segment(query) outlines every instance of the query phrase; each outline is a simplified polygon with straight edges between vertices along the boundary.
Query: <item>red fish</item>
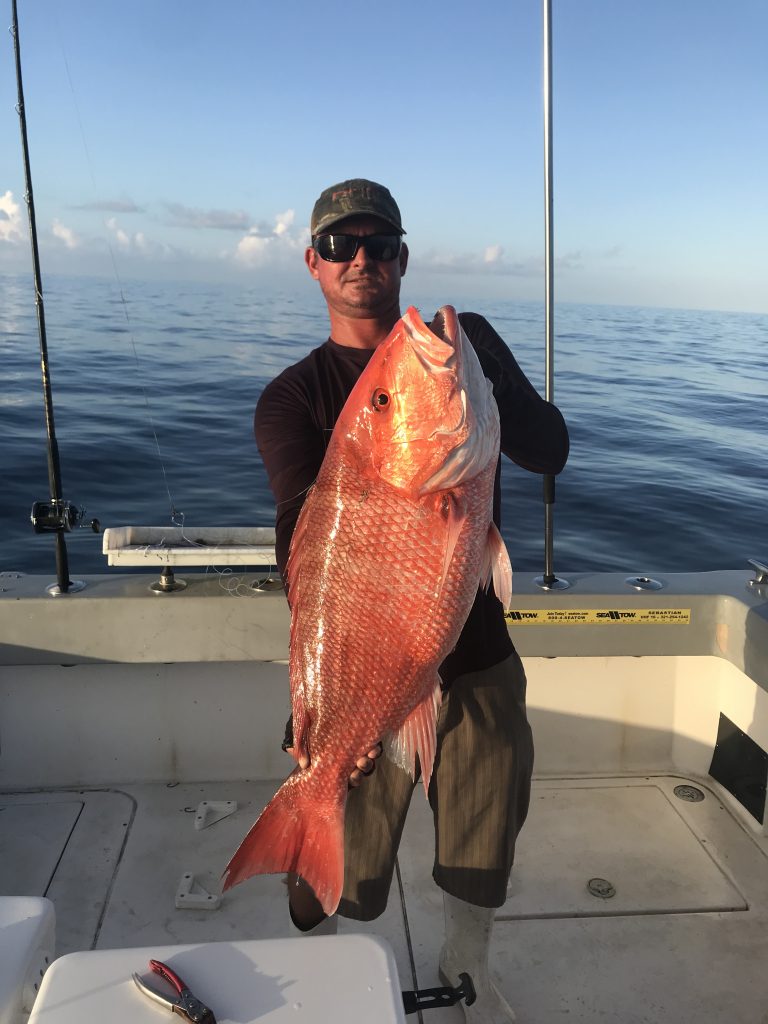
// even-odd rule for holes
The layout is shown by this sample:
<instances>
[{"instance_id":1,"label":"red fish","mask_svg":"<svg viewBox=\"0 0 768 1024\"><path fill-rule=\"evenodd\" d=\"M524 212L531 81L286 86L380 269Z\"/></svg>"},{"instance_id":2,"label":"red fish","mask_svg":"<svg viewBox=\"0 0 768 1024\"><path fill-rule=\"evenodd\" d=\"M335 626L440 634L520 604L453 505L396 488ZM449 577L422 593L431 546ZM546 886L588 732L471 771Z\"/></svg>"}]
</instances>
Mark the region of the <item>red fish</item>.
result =
<instances>
[{"instance_id":1,"label":"red fish","mask_svg":"<svg viewBox=\"0 0 768 1024\"><path fill-rule=\"evenodd\" d=\"M310 767L294 770L259 817L225 869L225 889L258 873L295 872L307 880L328 915L336 910L342 891L344 868L344 814L348 780L358 758L383 738L386 752L414 774L417 755L427 791L436 748L436 719L441 699L438 668L455 645L480 586L492 582L506 608L511 595L511 568L505 545L491 517L494 479L499 450L499 413L487 379L452 307L442 308L429 329L411 307L376 350L351 393L336 424L319 475L304 504L293 535L287 569L291 613L290 670L295 756L308 755Z\"/></svg>"}]
</instances>

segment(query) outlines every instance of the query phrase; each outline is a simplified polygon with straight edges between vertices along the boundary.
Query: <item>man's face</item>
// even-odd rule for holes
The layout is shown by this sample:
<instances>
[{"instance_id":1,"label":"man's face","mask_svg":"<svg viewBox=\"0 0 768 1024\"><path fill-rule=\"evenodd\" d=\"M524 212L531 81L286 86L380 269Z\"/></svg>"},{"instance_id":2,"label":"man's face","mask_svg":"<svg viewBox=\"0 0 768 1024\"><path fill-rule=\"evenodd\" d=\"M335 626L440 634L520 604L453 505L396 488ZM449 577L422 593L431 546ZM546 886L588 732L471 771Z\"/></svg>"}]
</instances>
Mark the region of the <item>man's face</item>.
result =
<instances>
[{"instance_id":1,"label":"man's face","mask_svg":"<svg viewBox=\"0 0 768 1024\"><path fill-rule=\"evenodd\" d=\"M398 257L388 261L377 261L370 258L362 246L352 259L345 262L331 262L321 259L311 247L306 250L305 259L311 276L318 281L330 310L346 317L371 319L391 313L393 308L399 310L400 280L406 269L408 253L404 243ZM329 233L363 236L373 234L396 234L393 228L384 221L374 217L364 216L352 216L333 225Z\"/></svg>"}]
</instances>

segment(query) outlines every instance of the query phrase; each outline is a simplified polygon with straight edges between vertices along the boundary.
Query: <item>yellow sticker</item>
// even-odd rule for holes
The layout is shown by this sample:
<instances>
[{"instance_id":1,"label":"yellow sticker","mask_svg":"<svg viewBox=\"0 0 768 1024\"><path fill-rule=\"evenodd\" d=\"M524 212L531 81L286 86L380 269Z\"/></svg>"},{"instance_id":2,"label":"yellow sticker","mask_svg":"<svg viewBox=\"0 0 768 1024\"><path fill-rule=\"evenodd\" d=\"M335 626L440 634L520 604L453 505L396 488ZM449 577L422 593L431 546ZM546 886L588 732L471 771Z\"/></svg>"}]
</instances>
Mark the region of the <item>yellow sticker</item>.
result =
<instances>
[{"instance_id":1,"label":"yellow sticker","mask_svg":"<svg viewBox=\"0 0 768 1024\"><path fill-rule=\"evenodd\" d=\"M525 625L607 625L612 624L633 625L637 624L656 625L689 625L691 620L691 609L666 608L644 609L628 608L606 609L570 609L550 609L544 610L516 609L505 612L506 623L514 626Z\"/></svg>"}]
</instances>

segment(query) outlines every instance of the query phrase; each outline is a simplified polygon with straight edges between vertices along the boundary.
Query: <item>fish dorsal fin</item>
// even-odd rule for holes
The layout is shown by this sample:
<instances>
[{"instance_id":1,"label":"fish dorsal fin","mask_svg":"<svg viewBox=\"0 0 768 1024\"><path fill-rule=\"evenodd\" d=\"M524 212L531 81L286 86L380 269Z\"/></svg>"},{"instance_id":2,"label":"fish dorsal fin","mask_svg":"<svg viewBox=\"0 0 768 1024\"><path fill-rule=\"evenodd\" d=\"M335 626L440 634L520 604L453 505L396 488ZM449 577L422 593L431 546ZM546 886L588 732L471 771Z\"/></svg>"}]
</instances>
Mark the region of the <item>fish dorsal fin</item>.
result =
<instances>
[{"instance_id":1,"label":"fish dorsal fin","mask_svg":"<svg viewBox=\"0 0 768 1024\"><path fill-rule=\"evenodd\" d=\"M384 739L384 747L388 757L395 763L410 773L412 780L416 777L416 758L418 754L425 792L428 793L436 749L436 729L437 717L442 698L440 679L436 675L434 684L427 696L409 715L399 730L388 734Z\"/></svg>"},{"instance_id":2,"label":"fish dorsal fin","mask_svg":"<svg viewBox=\"0 0 768 1024\"><path fill-rule=\"evenodd\" d=\"M489 526L480 580L482 585L487 589L492 579L495 593L506 611L510 608L512 593L512 568L507 549L504 541L495 523L491 522Z\"/></svg>"}]
</instances>

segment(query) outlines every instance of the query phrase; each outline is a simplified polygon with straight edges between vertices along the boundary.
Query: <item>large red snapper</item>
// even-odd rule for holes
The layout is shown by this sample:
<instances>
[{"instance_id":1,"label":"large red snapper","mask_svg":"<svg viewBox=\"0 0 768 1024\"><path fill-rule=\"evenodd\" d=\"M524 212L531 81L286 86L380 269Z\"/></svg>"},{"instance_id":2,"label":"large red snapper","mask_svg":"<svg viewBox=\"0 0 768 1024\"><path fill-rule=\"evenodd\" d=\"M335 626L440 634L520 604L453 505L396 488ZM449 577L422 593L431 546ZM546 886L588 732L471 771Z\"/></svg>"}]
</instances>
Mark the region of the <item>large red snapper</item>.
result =
<instances>
[{"instance_id":1,"label":"large red snapper","mask_svg":"<svg viewBox=\"0 0 768 1024\"><path fill-rule=\"evenodd\" d=\"M304 504L293 535L287 569L291 613L290 670L295 756L308 755L311 766L293 771L255 823L225 869L225 889L257 873L296 872L310 884L327 914L335 912L342 892L344 866L344 812L349 776L359 758L383 738L388 754L414 774L417 754L426 791L434 761L436 719L441 697L438 667L455 645L479 587L493 579L495 591L507 607L511 593L511 569L506 549L492 519L493 485L499 450L498 410L488 381L452 307L441 309L429 329L411 307L376 351L353 389L336 424L319 475Z\"/></svg>"}]
</instances>

